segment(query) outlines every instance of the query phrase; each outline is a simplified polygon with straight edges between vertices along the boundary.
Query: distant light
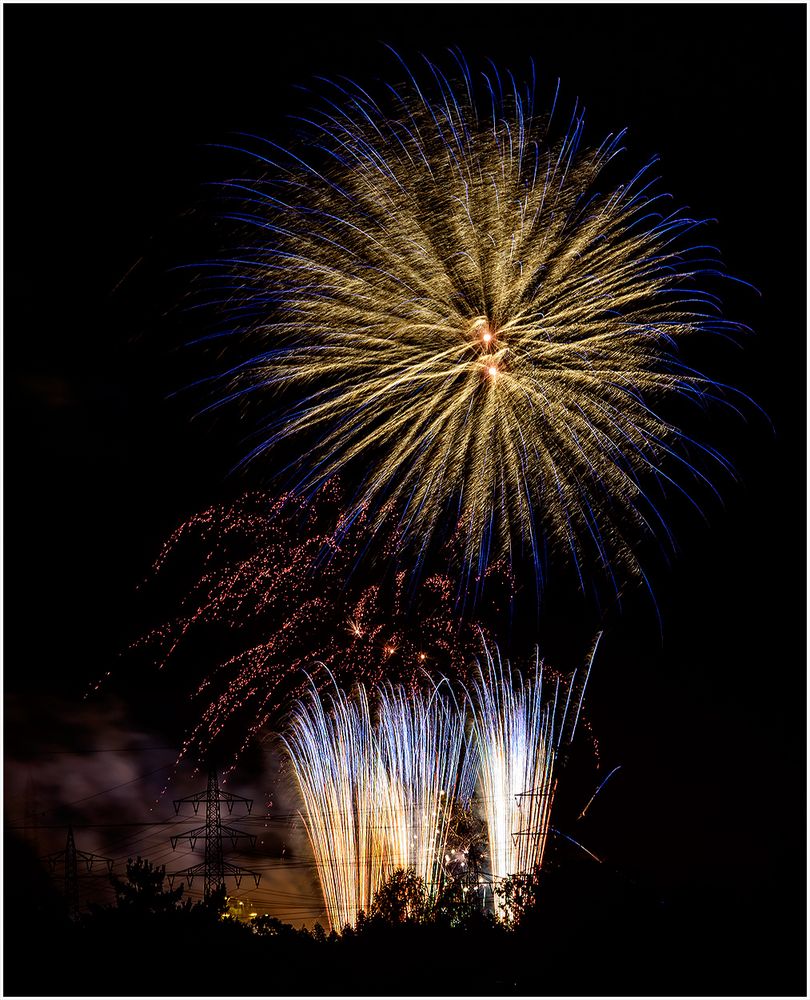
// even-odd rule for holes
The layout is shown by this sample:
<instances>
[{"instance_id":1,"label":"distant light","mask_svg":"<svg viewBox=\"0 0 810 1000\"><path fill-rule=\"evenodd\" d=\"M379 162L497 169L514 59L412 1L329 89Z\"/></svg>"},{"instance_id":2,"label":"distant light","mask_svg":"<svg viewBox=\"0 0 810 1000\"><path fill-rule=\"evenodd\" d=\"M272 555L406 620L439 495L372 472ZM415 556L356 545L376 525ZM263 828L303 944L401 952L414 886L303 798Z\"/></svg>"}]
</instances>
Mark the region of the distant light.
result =
<instances>
[{"instance_id":1,"label":"distant light","mask_svg":"<svg viewBox=\"0 0 810 1000\"><path fill-rule=\"evenodd\" d=\"M492 334L488 330L482 334L482 339L484 343L489 343L492 339Z\"/></svg>"},{"instance_id":2,"label":"distant light","mask_svg":"<svg viewBox=\"0 0 810 1000\"><path fill-rule=\"evenodd\" d=\"M490 376L494 378L498 374L498 369L496 365L488 366L487 371Z\"/></svg>"}]
</instances>

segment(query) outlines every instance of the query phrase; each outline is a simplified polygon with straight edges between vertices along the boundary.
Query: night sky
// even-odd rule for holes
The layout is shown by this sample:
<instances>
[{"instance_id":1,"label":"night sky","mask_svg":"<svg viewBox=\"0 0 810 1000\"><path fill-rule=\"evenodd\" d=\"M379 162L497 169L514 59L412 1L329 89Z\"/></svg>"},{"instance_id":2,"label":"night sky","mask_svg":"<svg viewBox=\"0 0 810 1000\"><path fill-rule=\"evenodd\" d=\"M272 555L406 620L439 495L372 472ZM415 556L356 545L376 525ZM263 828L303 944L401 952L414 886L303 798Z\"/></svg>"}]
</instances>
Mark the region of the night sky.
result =
<instances>
[{"instance_id":1,"label":"night sky","mask_svg":"<svg viewBox=\"0 0 810 1000\"><path fill-rule=\"evenodd\" d=\"M589 693L589 712L604 768L622 766L579 834L596 854L665 898L714 898L730 909L746 904L792 961L803 935L805 768L804 737L804 232L804 9L800 6L507 6L177 6L169 17L159 5L11 7L7 9L6 206L6 823L20 827L27 809L39 852L60 848L65 816L94 825L76 836L91 849L120 858L134 846L100 809L65 805L121 784L124 789L97 799L135 819L160 789L168 770L134 781L174 759L172 749L132 751L134 747L177 747L169 705L154 703L149 671L118 685L114 701L82 701L89 683L118 664L118 654L142 627L135 591L168 532L193 512L258 482L228 475L243 450L240 428L229 417L194 419L194 400L169 394L197 377L200 360L177 348L195 321L178 315L187 276L171 268L196 260L217 231L210 184L234 170L215 145L240 130L285 140L295 85L343 73L361 82L394 71L386 41L410 59L420 50L435 59L451 44L522 74L533 56L538 68L540 104L559 78L566 107L578 96L588 109L588 139L628 126L629 165L660 153L664 186L697 215L718 219L710 234L730 272L758 288L728 287L725 314L755 328L742 348L705 346L699 367L750 395L770 416L718 422L715 431L739 478L718 480L724 503L707 503L707 524L685 509L671 512L679 550L670 568L658 564L652 577L662 624L645 596L632 593L606 617L560 594L537 626L518 623L509 641L528 650L538 639L552 661L567 669L579 662L599 623L607 628ZM276 793L258 754L234 788L256 797L259 814ZM270 912L299 923L318 912L314 901L263 895ZM86 750L127 747L109 761ZM192 791L201 781L181 774L178 787ZM268 851L279 852L278 829L268 836ZM593 787L584 785L572 795L586 801ZM170 817L168 798L156 814Z\"/></svg>"}]
</instances>

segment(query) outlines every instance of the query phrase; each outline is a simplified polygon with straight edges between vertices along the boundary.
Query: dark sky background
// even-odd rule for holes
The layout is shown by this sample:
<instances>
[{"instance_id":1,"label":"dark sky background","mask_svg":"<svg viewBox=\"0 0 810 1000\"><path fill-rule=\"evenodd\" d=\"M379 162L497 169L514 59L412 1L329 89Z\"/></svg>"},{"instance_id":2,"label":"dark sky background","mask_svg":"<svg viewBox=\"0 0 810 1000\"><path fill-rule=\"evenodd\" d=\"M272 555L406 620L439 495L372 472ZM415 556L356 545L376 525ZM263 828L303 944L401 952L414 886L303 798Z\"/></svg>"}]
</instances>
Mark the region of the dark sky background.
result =
<instances>
[{"instance_id":1,"label":"dark sky background","mask_svg":"<svg viewBox=\"0 0 810 1000\"><path fill-rule=\"evenodd\" d=\"M385 41L412 59L420 49L435 59L451 44L522 73L533 56L548 101L560 76L565 107L578 96L588 108L589 139L628 126L629 166L659 153L666 187L697 215L718 219L711 235L731 271L762 292L729 289L727 313L755 328L742 350L706 348L702 367L751 395L769 413L774 429L758 416L719 429L739 480L719 482L725 506L708 504L708 525L680 510L673 525L680 549L672 568L654 572L662 632L648 602L633 595L610 619L590 691L590 713L604 768L623 765L579 834L593 851L663 894L713 893L734 908L740 899L768 898L757 910L765 926L797 929L803 914L805 775L804 734L804 372L804 8L790 5L506 6L177 5L170 14L159 5L9 7L6 12L6 555L7 823L18 826L26 809L42 826L59 827L58 806L133 780L173 758L171 752L130 750L177 743L149 712L150 675L111 703L81 702L89 681L115 666L118 651L137 633L133 593L169 531L191 513L235 490L227 475L241 448L233 426L191 418L189 401L166 396L190 379L186 354L176 351L180 279L166 269L200 257L198 240L212 237L213 213L205 185L233 171L208 144L225 141L232 129L288 138L293 85L344 73L360 82L395 72ZM530 646L539 638L553 659L574 666L591 641L586 613L573 601L512 640ZM45 752L127 746L128 752L90 768L89 756ZM162 785L163 770L128 800L129 819ZM85 829L89 849L116 854L109 828ZM245 787L263 807L270 790L255 773ZM38 832L37 849L57 849L63 830Z\"/></svg>"}]
</instances>

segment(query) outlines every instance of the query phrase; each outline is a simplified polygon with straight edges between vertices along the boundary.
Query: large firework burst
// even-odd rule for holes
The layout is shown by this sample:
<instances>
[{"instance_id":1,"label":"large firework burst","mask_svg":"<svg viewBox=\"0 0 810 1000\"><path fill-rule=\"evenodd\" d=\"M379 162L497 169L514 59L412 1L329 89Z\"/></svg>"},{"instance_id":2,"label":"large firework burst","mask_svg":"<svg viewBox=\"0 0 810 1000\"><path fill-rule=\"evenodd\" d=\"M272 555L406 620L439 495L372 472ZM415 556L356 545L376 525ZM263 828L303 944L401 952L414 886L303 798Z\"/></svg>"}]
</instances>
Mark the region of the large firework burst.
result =
<instances>
[{"instance_id":1,"label":"large firework burst","mask_svg":"<svg viewBox=\"0 0 810 1000\"><path fill-rule=\"evenodd\" d=\"M475 78L457 56L453 84L430 62L424 79L370 93L353 83L334 85L303 125L302 143L291 152L253 136L243 142L269 172L264 180L234 180L230 187L241 203L231 216L245 225L243 242L228 259L210 264L217 300L227 310L226 339L238 355L222 376L222 399L257 404L262 418L251 460L272 451L304 493L341 469L357 487L349 512L364 510L378 525L393 511L417 567L437 534L460 530L466 571L476 578L493 558L525 552L542 575L549 547L568 555L576 567L640 574L636 545L646 533L669 536L658 502L682 477L703 476L695 459L719 454L694 442L665 416L668 396L703 404L719 395L716 386L678 359L678 342L695 332L726 333L736 326L720 318L715 296L699 287L702 277L719 272L711 250L690 241L698 221L668 207L645 167L616 187L602 173L620 150L622 134L610 135L596 148L583 148L584 114L577 108L557 139L549 116L535 114L533 90L491 70Z\"/></svg>"}]
</instances>

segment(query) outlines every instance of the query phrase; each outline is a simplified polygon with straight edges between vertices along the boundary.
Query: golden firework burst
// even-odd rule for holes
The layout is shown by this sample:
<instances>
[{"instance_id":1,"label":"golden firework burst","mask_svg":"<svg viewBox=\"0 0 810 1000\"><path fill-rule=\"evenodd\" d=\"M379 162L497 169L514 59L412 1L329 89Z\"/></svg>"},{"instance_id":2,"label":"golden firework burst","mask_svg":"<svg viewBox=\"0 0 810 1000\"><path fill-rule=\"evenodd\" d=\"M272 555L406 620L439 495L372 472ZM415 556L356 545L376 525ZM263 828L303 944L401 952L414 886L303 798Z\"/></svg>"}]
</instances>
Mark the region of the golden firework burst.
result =
<instances>
[{"instance_id":1,"label":"golden firework burst","mask_svg":"<svg viewBox=\"0 0 810 1000\"><path fill-rule=\"evenodd\" d=\"M637 543L646 533L667 533L658 499L686 476L704 478L695 455L721 456L693 441L658 409L667 397L684 397L702 405L718 395L716 385L677 359L678 342L696 332L724 333L735 326L720 317L713 294L698 288L702 275L718 272L705 247L692 247L688 235L698 224L655 193L646 166L622 185L601 188L605 167L619 153L622 135L610 136L597 148L581 149L584 115L577 109L559 139L548 116L534 115L532 91L483 73L479 88L459 58L460 83L453 85L430 63L430 89L414 78L375 97L353 84L335 86L307 122L300 147L291 153L254 137L256 156L270 167L265 180L233 182L241 206L232 216L247 225L246 244L229 258L224 273L231 342L250 351L224 373L225 399L257 403L265 417L251 461L285 443L294 490L307 492L340 471L356 486L353 507L380 519L395 515L416 567L437 537L457 530L463 538L467 572L478 577L494 559L528 552L541 574L549 548L564 552L577 565L638 575Z\"/></svg>"}]
</instances>

